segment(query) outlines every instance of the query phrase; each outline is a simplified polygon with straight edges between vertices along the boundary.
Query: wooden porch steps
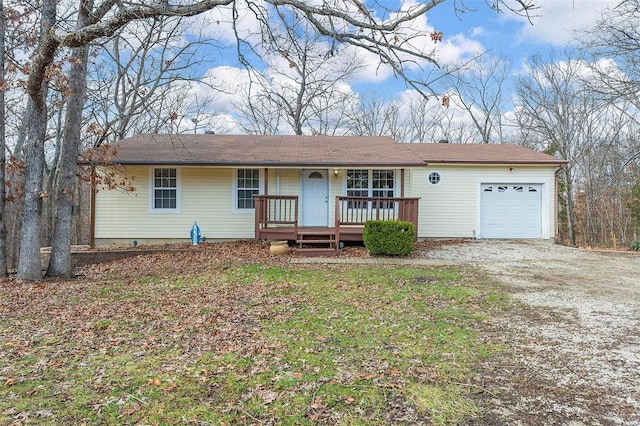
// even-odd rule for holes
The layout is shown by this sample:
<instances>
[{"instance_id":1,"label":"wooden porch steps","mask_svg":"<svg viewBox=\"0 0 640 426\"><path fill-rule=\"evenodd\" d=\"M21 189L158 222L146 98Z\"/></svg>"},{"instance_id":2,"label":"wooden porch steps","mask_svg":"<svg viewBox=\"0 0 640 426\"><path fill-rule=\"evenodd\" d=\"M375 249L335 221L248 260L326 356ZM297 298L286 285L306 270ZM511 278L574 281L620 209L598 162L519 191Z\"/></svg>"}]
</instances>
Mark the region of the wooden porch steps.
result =
<instances>
[{"instance_id":1,"label":"wooden porch steps","mask_svg":"<svg viewBox=\"0 0 640 426\"><path fill-rule=\"evenodd\" d=\"M298 230L296 241L298 247L296 250L296 256L305 257L311 257L332 256L338 253L335 228L304 228Z\"/></svg>"}]
</instances>

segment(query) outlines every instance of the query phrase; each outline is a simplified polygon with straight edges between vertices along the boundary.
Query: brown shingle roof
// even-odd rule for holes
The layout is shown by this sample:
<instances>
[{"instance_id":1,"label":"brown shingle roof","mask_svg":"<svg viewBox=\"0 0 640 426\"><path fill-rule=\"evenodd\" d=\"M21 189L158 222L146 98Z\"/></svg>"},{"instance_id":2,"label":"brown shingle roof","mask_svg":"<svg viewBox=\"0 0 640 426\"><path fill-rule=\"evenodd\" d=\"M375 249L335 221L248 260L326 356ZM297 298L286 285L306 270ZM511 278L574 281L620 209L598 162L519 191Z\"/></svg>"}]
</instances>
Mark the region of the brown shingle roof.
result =
<instances>
[{"instance_id":1,"label":"brown shingle roof","mask_svg":"<svg viewBox=\"0 0 640 426\"><path fill-rule=\"evenodd\" d=\"M117 154L111 163L128 164L206 165L231 166L330 167L348 166L391 167L402 167L423 166L427 163L534 164L562 164L566 161L513 144L486 144L398 143L389 137L260 135L190 135L142 134L117 142Z\"/></svg>"},{"instance_id":2,"label":"brown shingle roof","mask_svg":"<svg viewBox=\"0 0 640 426\"><path fill-rule=\"evenodd\" d=\"M407 145L412 152L428 163L458 163L462 164L466 163L485 164L563 164L567 161L514 144L459 144L437 143L412 143Z\"/></svg>"},{"instance_id":3,"label":"brown shingle roof","mask_svg":"<svg viewBox=\"0 0 640 426\"><path fill-rule=\"evenodd\" d=\"M288 166L318 167L355 165L376 167L381 166L423 166L424 162L402 144L398 144L388 137L320 136L264 135L169 135L145 134L125 139L117 143L117 155L111 163L131 164L219 165Z\"/></svg>"}]
</instances>

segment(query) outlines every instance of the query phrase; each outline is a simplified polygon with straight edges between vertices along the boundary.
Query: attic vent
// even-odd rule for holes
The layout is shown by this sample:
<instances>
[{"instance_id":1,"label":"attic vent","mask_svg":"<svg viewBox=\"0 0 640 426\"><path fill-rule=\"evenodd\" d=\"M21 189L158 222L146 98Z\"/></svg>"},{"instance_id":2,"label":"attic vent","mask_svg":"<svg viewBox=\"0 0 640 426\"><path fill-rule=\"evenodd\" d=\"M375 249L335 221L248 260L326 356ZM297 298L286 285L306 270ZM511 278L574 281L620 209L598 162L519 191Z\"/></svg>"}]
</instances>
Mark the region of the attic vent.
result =
<instances>
[{"instance_id":1,"label":"attic vent","mask_svg":"<svg viewBox=\"0 0 640 426\"><path fill-rule=\"evenodd\" d=\"M450 142L446 139L440 139L438 143L446 144Z\"/></svg>"}]
</instances>

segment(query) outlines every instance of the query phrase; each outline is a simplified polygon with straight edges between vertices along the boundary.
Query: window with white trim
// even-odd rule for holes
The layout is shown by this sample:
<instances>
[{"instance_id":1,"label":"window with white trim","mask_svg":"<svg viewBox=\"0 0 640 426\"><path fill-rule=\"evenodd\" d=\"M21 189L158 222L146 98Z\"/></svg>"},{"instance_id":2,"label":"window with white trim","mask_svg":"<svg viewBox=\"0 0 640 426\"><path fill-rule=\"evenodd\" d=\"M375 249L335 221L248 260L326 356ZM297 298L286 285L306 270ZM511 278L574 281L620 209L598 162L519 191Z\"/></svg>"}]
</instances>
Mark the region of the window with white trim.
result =
<instances>
[{"instance_id":1,"label":"window with white trim","mask_svg":"<svg viewBox=\"0 0 640 426\"><path fill-rule=\"evenodd\" d=\"M372 179L372 197L394 197L394 186L395 181L394 176L394 170L373 170Z\"/></svg>"},{"instance_id":2,"label":"window with white trim","mask_svg":"<svg viewBox=\"0 0 640 426\"><path fill-rule=\"evenodd\" d=\"M151 207L153 211L177 211L179 208L179 183L178 170L175 168L154 168L152 178L152 187L151 196L152 194Z\"/></svg>"},{"instance_id":3,"label":"window with white trim","mask_svg":"<svg viewBox=\"0 0 640 426\"><path fill-rule=\"evenodd\" d=\"M259 194L260 190L260 174L259 169L236 169L235 196L235 208L238 210L250 210L255 208L255 201L253 196Z\"/></svg>"},{"instance_id":4,"label":"window with white trim","mask_svg":"<svg viewBox=\"0 0 640 426\"><path fill-rule=\"evenodd\" d=\"M368 196L369 192L369 183L368 170L347 170L346 177L346 187L347 185L346 194L347 196L362 197Z\"/></svg>"},{"instance_id":5,"label":"window with white trim","mask_svg":"<svg viewBox=\"0 0 640 426\"><path fill-rule=\"evenodd\" d=\"M395 197L395 171L391 169L389 170L376 170L348 169L346 175L346 195L354 197ZM363 205L356 205L358 202L351 202L348 208L366 208L366 202L361 202Z\"/></svg>"}]
</instances>

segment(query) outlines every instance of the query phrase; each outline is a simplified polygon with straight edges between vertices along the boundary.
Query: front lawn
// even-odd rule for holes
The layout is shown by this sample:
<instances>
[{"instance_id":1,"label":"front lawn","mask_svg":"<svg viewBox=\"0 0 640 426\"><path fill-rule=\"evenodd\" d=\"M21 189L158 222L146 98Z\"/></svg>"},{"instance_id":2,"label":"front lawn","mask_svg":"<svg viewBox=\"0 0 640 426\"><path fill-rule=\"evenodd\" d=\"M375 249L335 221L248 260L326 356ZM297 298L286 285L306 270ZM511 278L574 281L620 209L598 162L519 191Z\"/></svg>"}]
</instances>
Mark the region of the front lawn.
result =
<instances>
[{"instance_id":1,"label":"front lawn","mask_svg":"<svg viewBox=\"0 0 640 426\"><path fill-rule=\"evenodd\" d=\"M0 286L0 424L348 424L420 423L453 424L480 413L470 398L474 364L493 349L482 345L475 330L492 310L504 306L504 299L492 284L473 272L447 268L434 269L272 264L264 263L209 262L205 268L180 268L181 255L162 257L167 266L159 272L134 274L132 265L153 265L154 256L116 263L90 277L69 281L50 281L38 286L6 280Z\"/></svg>"}]
</instances>

